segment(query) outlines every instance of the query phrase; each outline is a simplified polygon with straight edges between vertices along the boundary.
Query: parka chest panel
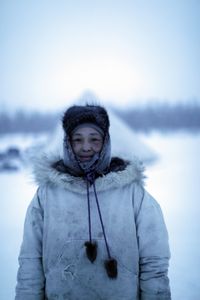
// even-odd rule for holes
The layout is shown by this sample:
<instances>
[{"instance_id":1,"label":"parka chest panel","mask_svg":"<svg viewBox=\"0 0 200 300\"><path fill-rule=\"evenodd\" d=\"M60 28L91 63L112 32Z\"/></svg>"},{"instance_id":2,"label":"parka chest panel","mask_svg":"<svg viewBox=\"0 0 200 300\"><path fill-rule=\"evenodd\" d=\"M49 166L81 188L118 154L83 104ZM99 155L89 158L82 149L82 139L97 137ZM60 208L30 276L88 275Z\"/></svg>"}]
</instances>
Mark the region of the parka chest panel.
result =
<instances>
[{"instance_id":1,"label":"parka chest panel","mask_svg":"<svg viewBox=\"0 0 200 300\"><path fill-rule=\"evenodd\" d=\"M59 254L69 241L77 241L81 248L84 247L84 244L89 238L87 195L83 194L79 194L55 188L49 188L47 191L46 198L44 202L45 209L44 220L44 251L48 253L47 258L59 255ZM113 255L121 256L121 259L124 264L129 266L131 261L135 263L128 268L135 272L137 268L138 258L137 242L133 208L132 202L133 194L133 185L129 185L122 188L109 191L98 192L98 197L108 242ZM101 226L96 203L93 191L90 191L91 223L92 238L98 241L99 252L102 252L105 259L106 251ZM124 246L127 242L128 239L130 245L128 249L125 249Z\"/></svg>"}]
</instances>

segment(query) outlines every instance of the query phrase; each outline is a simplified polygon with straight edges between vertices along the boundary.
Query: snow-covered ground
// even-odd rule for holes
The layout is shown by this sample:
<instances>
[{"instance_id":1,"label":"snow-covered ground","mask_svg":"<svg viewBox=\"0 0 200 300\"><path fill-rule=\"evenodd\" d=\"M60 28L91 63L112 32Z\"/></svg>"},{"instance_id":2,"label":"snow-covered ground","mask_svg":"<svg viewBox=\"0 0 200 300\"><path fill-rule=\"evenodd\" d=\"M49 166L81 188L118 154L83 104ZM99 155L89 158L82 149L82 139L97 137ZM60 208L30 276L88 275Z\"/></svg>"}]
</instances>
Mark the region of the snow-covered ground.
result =
<instances>
[{"instance_id":1,"label":"snow-covered ground","mask_svg":"<svg viewBox=\"0 0 200 300\"><path fill-rule=\"evenodd\" d=\"M200 283L199 279L200 273L200 238L199 236L200 228L200 157L199 153L200 147L200 134L175 133L175 134L166 135L154 134L143 138L150 146L155 148L160 156L158 163L149 168L146 173L148 177L147 182L147 188L150 192L159 202L163 210L168 229L171 249L170 276L172 295L172 300L196 300L200 299Z\"/></svg>"},{"instance_id":2,"label":"snow-covered ground","mask_svg":"<svg viewBox=\"0 0 200 300\"><path fill-rule=\"evenodd\" d=\"M200 240L198 232L200 232L200 223L199 219L200 213L200 186L199 182L200 174L200 158L199 154L200 144L200 134L179 133L167 134L154 133L150 135L138 134L139 138L157 152L159 158L157 162L147 167L146 174L148 178L146 180L146 189L155 197L162 207L169 233L171 252L172 257L170 264L170 277L173 300L200 300L200 283L199 279L200 261ZM25 171L6 173L0 173L1 205L0 232L1 237L0 258L1 273L0 278L0 300L13 300L16 281L17 266L18 266L17 258L22 238L23 226L24 218L26 209L36 189L29 174ZM1 138L0 140L0 149L1 147ZM23 145L23 138L21 142Z\"/></svg>"}]
</instances>

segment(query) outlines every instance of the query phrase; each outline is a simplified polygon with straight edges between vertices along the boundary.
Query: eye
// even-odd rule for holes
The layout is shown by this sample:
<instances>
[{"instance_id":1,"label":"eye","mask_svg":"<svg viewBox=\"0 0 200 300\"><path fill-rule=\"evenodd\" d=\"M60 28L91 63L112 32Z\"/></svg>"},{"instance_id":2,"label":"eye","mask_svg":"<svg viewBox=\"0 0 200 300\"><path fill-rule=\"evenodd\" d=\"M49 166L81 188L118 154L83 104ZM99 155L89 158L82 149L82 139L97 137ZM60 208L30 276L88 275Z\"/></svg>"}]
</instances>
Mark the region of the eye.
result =
<instances>
[{"instance_id":1,"label":"eye","mask_svg":"<svg viewBox=\"0 0 200 300\"><path fill-rule=\"evenodd\" d=\"M72 138L72 143L80 143L81 142L81 138L74 138L73 140Z\"/></svg>"},{"instance_id":2,"label":"eye","mask_svg":"<svg viewBox=\"0 0 200 300\"><path fill-rule=\"evenodd\" d=\"M101 142L101 140L102 139L98 138L95 137L91 139L92 142L97 143Z\"/></svg>"}]
</instances>

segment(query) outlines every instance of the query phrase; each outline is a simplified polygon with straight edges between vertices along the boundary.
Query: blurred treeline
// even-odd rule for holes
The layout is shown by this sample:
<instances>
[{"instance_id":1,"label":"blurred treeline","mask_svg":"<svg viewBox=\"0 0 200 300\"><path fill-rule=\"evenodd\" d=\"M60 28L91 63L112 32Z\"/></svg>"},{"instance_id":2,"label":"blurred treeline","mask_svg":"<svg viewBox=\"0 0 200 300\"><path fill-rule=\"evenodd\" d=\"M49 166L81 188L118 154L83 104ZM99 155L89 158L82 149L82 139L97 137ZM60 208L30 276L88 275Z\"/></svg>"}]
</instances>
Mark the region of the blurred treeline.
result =
<instances>
[{"instance_id":1,"label":"blurred treeline","mask_svg":"<svg viewBox=\"0 0 200 300\"><path fill-rule=\"evenodd\" d=\"M162 104L154 104L135 106L136 107L121 110L114 108L115 113L119 115L130 127L137 131L143 131L147 132L155 130L164 131L184 130L195 131L200 131L200 104L195 103L171 105L167 103ZM0 112L0 134L15 133L36 133L49 132L53 130L61 119L62 113L58 112L54 113L30 112L26 112L21 110L11 114L5 111Z\"/></svg>"},{"instance_id":2,"label":"blurred treeline","mask_svg":"<svg viewBox=\"0 0 200 300\"><path fill-rule=\"evenodd\" d=\"M0 113L0 134L15 133L36 133L49 132L55 128L59 119L59 114L57 113L32 112L27 112L22 110L20 110L13 113L11 114L5 111L1 112Z\"/></svg>"},{"instance_id":3,"label":"blurred treeline","mask_svg":"<svg viewBox=\"0 0 200 300\"><path fill-rule=\"evenodd\" d=\"M118 111L118 113L130 126L132 128L137 131L143 131L147 132L155 130L164 131L184 130L191 131L200 131L200 104L196 103L184 104L177 104L173 105L171 104L165 103L163 104L153 104L144 106L140 106L124 111Z\"/></svg>"}]
</instances>

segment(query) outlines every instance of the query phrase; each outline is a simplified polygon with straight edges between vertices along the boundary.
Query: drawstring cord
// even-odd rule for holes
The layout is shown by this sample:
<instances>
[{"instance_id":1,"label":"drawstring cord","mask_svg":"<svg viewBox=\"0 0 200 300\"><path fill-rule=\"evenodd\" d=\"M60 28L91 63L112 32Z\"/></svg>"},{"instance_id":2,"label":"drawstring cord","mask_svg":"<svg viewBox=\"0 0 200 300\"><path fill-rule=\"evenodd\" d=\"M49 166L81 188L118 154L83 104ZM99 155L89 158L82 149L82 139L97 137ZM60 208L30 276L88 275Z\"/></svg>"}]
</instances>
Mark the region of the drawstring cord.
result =
<instances>
[{"instance_id":1,"label":"drawstring cord","mask_svg":"<svg viewBox=\"0 0 200 300\"><path fill-rule=\"evenodd\" d=\"M93 263L95 261L97 254L97 243L92 241L91 226L91 218L90 205L89 188L89 181L87 180L86 179L87 183L87 195L88 211L88 216L89 232L89 241L85 242L86 249L86 253L89 260Z\"/></svg>"},{"instance_id":2,"label":"drawstring cord","mask_svg":"<svg viewBox=\"0 0 200 300\"><path fill-rule=\"evenodd\" d=\"M91 231L91 217L90 208L90 204L89 189L89 183L87 179L87 195L88 209L88 216L89 230L89 241L92 242Z\"/></svg>"},{"instance_id":3,"label":"drawstring cord","mask_svg":"<svg viewBox=\"0 0 200 300\"><path fill-rule=\"evenodd\" d=\"M89 260L93 263L95 260L97 256L97 243L92 241L91 224L91 216L90 201L89 188L89 184L93 185L94 193L98 211L100 221L104 238L105 243L108 256L108 260L105 260L104 265L107 272L108 277L113 278L111 279L116 278L118 273L117 268L117 261L113 258L111 257L110 252L109 246L108 244L104 226L100 207L95 184L95 177L94 173L88 173L90 174L86 174L87 188L87 194L88 214L89 235L89 241L85 242L86 249L86 253Z\"/></svg>"},{"instance_id":4,"label":"drawstring cord","mask_svg":"<svg viewBox=\"0 0 200 300\"><path fill-rule=\"evenodd\" d=\"M106 236L105 231L104 225L103 222L100 208L98 199L96 191L95 181L93 184L93 187L94 191L97 207L99 216L101 224L102 229L105 242L108 255L109 259L111 258L110 252Z\"/></svg>"}]
</instances>

